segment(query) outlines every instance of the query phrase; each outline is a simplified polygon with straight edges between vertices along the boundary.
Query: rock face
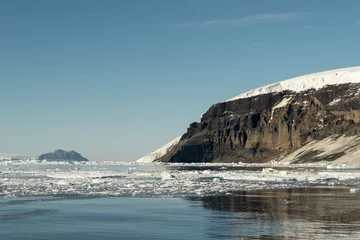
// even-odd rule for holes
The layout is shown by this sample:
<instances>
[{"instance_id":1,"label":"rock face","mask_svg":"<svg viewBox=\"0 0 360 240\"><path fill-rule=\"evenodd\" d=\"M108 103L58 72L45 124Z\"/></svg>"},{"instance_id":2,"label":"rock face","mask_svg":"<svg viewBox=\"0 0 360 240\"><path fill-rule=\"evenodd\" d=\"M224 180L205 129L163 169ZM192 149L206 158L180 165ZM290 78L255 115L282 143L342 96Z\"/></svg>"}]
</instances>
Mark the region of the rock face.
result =
<instances>
[{"instance_id":1,"label":"rock face","mask_svg":"<svg viewBox=\"0 0 360 240\"><path fill-rule=\"evenodd\" d=\"M48 153L40 155L38 159L41 160L57 160L74 161L89 161L87 160L89 159L85 158L78 153L74 151L66 151L59 149L51 153Z\"/></svg>"},{"instance_id":2,"label":"rock face","mask_svg":"<svg viewBox=\"0 0 360 240\"><path fill-rule=\"evenodd\" d=\"M156 159L156 161L167 162L267 162L273 160L280 160L310 143L320 141L330 137L334 140L354 136L360 133L360 68L354 68L350 70L335 70L330 72L322 73L325 77L318 74L305 76L310 83L310 87L306 85L301 86L301 81L304 77L286 81L254 90L224 102L213 105L202 117L199 123L195 122L191 124L178 143L164 155ZM325 154L318 147L305 153L296 161L303 162L333 161L345 154L344 149L341 148L329 155ZM291 82L300 86L300 88L295 89ZM327 79L331 80L329 85L325 83ZM338 77L342 79L336 84ZM357 146L353 145L355 151Z\"/></svg>"}]
</instances>

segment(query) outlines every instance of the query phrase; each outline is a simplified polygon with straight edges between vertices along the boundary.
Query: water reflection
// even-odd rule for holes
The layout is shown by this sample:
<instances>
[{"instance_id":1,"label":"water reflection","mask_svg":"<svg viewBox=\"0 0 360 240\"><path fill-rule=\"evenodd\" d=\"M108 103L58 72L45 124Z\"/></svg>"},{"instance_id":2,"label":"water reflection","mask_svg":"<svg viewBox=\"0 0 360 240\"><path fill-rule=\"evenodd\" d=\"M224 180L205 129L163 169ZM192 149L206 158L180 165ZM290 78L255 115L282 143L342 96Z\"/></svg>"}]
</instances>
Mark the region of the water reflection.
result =
<instances>
[{"instance_id":1,"label":"water reflection","mask_svg":"<svg viewBox=\"0 0 360 240\"><path fill-rule=\"evenodd\" d=\"M265 191L243 192L227 196L215 196L193 199L191 200L202 201L202 206L206 209L210 209L212 213L209 218L211 226L208 230L210 237L219 239L223 238L236 239L360 239L360 194L354 194L350 193L349 189L333 188L309 188L305 189L294 189Z\"/></svg>"}]
</instances>

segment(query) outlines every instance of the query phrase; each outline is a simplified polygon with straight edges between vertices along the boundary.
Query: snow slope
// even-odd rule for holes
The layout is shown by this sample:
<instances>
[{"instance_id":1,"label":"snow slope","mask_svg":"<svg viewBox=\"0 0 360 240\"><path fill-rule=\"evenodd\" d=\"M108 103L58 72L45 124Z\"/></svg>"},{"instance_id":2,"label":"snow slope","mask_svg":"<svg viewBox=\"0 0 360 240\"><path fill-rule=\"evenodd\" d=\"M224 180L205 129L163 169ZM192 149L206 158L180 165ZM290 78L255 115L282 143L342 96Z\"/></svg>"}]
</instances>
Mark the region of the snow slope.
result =
<instances>
[{"instance_id":1,"label":"snow slope","mask_svg":"<svg viewBox=\"0 0 360 240\"><path fill-rule=\"evenodd\" d=\"M360 154L360 136L343 136L335 135L326 138L322 140L315 140L307 144L301 148L287 156L281 159L280 158L280 162L287 162L292 163L302 159L306 162L315 162L312 160L317 159L316 163L330 163L326 160L333 156L338 155L335 160L329 162L333 164L359 164ZM310 158L309 155L314 155Z\"/></svg>"},{"instance_id":2,"label":"snow slope","mask_svg":"<svg viewBox=\"0 0 360 240\"><path fill-rule=\"evenodd\" d=\"M136 162L141 163L150 163L154 161L154 160L163 156L168 152L180 141L181 137L182 136L179 136L171 141L160 148L144 156L136 161Z\"/></svg>"},{"instance_id":3,"label":"snow slope","mask_svg":"<svg viewBox=\"0 0 360 240\"><path fill-rule=\"evenodd\" d=\"M346 68L327 71L316 73L311 74L289 79L255 89L241 94L233 97L227 100L227 102L236 100L238 99L251 97L263 94L281 92L281 91L290 90L296 92L300 92L314 88L315 89L319 89L324 87L327 85L332 85L348 83L360 83L360 67L353 67L351 68Z\"/></svg>"}]
</instances>

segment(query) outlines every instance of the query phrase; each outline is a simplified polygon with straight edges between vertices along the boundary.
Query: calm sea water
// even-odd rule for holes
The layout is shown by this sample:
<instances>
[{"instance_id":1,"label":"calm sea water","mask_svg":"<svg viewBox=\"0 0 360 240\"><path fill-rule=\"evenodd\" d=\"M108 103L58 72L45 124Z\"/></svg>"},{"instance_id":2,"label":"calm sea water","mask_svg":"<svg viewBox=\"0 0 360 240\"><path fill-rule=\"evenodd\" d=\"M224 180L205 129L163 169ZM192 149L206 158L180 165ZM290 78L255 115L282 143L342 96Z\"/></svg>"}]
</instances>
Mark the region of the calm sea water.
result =
<instances>
[{"instance_id":1,"label":"calm sea water","mask_svg":"<svg viewBox=\"0 0 360 240\"><path fill-rule=\"evenodd\" d=\"M152 198L130 197L85 197L68 195L64 196L22 197L0 197L0 239L121 239L241 239L360 239L360 194L352 193L347 189L337 187L327 188L314 188L241 192L226 196L212 196L189 198Z\"/></svg>"}]
</instances>

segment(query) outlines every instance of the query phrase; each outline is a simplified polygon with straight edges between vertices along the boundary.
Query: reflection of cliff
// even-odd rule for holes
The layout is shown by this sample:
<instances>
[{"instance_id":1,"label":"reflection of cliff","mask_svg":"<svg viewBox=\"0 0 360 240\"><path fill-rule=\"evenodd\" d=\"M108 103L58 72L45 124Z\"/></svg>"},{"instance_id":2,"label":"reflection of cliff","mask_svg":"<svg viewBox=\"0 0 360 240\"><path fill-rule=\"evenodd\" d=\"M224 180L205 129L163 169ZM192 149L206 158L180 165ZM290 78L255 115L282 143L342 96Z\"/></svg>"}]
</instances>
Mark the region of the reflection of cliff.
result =
<instances>
[{"instance_id":1,"label":"reflection of cliff","mask_svg":"<svg viewBox=\"0 0 360 240\"><path fill-rule=\"evenodd\" d=\"M278 232L282 239L310 239L319 239L320 236L325 238L327 234L360 234L360 194L351 194L348 189L341 189L311 188L313 189L279 190L252 192L243 192L230 196L213 196L201 198L204 208L216 210L213 214L212 221L217 221L215 215L228 212L231 216L229 235L234 237L244 236L241 231L248 231L245 229L241 230L237 229L245 226L263 228L270 228L266 231ZM263 239L258 235L257 239Z\"/></svg>"},{"instance_id":2,"label":"reflection of cliff","mask_svg":"<svg viewBox=\"0 0 360 240\"><path fill-rule=\"evenodd\" d=\"M353 221L360 221L360 195L351 194L348 189L337 189L311 188L309 189L294 189L251 192L243 192L239 195L226 196L206 197L202 199L204 207L215 210L238 212L256 212L269 214L273 218L281 219L297 218L312 221L320 220L323 221L337 221L347 223Z\"/></svg>"}]
</instances>

